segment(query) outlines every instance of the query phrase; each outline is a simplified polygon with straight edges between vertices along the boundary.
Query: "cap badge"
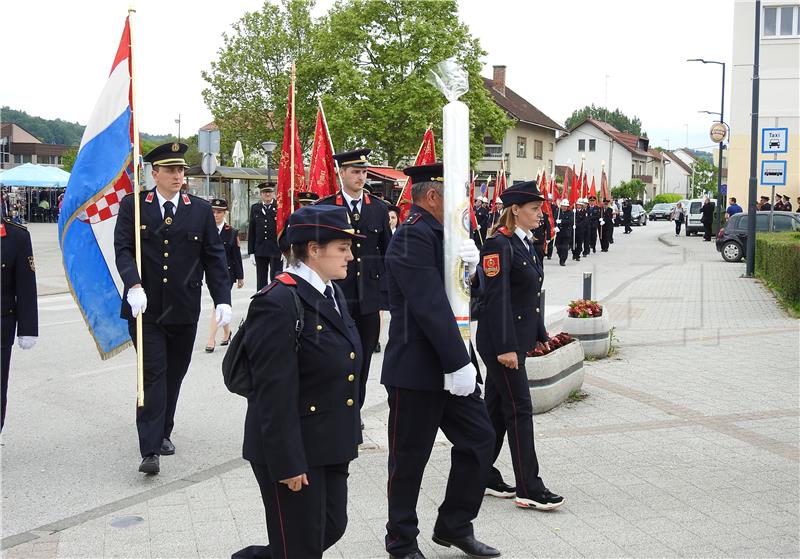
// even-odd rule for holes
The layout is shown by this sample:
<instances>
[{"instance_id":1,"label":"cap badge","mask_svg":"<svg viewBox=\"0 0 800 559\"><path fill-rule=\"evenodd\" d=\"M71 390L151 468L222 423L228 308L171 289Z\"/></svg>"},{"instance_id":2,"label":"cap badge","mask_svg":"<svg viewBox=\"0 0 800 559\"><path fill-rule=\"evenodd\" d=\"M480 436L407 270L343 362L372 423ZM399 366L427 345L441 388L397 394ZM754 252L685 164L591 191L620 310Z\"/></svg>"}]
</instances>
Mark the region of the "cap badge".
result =
<instances>
[{"instance_id":1,"label":"cap badge","mask_svg":"<svg viewBox=\"0 0 800 559\"><path fill-rule=\"evenodd\" d=\"M179 143L173 143L171 146L171 150L174 152L176 152L180 151L180 147Z\"/></svg>"}]
</instances>

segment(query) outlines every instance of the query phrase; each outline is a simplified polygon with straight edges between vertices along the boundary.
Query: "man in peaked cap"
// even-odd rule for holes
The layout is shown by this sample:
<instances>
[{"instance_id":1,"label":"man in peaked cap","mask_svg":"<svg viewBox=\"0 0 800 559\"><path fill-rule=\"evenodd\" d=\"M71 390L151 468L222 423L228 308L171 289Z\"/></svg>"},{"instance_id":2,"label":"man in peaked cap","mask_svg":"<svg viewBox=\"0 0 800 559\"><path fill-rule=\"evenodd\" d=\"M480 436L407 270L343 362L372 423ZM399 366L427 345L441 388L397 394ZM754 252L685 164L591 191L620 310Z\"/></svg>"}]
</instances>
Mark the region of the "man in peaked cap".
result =
<instances>
[{"instance_id":1,"label":"man in peaked cap","mask_svg":"<svg viewBox=\"0 0 800 559\"><path fill-rule=\"evenodd\" d=\"M248 231L248 252L251 262L256 268L257 274L256 291L260 290L282 270L281 252L278 245L277 232L277 203L274 197L274 188L265 182L258 185L261 200L251 206Z\"/></svg>"},{"instance_id":2,"label":"man in peaked cap","mask_svg":"<svg viewBox=\"0 0 800 559\"><path fill-rule=\"evenodd\" d=\"M319 200L316 204L344 206L347 210L356 233L366 235L366 239L356 239L351 248L354 258L348 265L347 279L336 281L344 292L350 313L354 319L361 338L364 355L360 377L360 406L365 402L366 388L372 355L378 344L380 328L381 277L384 273L384 259L391 235L387 205L365 192L365 187L370 149L353 150L333 155L338 164L342 188L338 193Z\"/></svg>"},{"instance_id":3,"label":"man in peaked cap","mask_svg":"<svg viewBox=\"0 0 800 559\"><path fill-rule=\"evenodd\" d=\"M203 275L215 305L218 325L223 326L231 321L231 287L224 249L209 202L181 191L184 181L186 144L166 143L153 149L144 159L152 164L156 188L140 193L141 209L140 225L134 222L134 195L126 196L121 203L115 230L116 266L124 285L121 318L128 320L130 334L135 346L142 348L144 367L144 406L137 409L137 428L142 459L139 472L156 475L160 470L160 455L173 455L176 449L170 439L181 384L190 364L200 311ZM141 241L141 275L137 270L135 242L137 224ZM137 340L136 318L142 312L143 340Z\"/></svg>"},{"instance_id":4,"label":"man in peaked cap","mask_svg":"<svg viewBox=\"0 0 800 559\"><path fill-rule=\"evenodd\" d=\"M483 498L486 474L491 464L495 438L486 407L476 383L477 371L464 344L445 292L443 250L444 230L443 167L441 163L407 168L403 171L412 179L412 205L408 216L393 238L386 257L390 309L392 317L381 377L387 392L390 411L388 425L389 454L388 517L385 547L392 557L423 558L416 541L419 533L416 507L424 471L439 427L453 444L447 489L433 529L433 541L442 546L456 547L472 557L497 557L501 553L475 538L472 521L477 517ZM461 259L474 270L480 256L472 240L465 240L460 251Z\"/></svg>"},{"instance_id":5,"label":"man in peaked cap","mask_svg":"<svg viewBox=\"0 0 800 559\"><path fill-rule=\"evenodd\" d=\"M598 205L597 196L589 196L588 201L589 205L586 210L589 221L589 229L588 246L586 250L587 254L590 247L592 253L596 253L596 247L602 215L602 208Z\"/></svg>"}]
</instances>

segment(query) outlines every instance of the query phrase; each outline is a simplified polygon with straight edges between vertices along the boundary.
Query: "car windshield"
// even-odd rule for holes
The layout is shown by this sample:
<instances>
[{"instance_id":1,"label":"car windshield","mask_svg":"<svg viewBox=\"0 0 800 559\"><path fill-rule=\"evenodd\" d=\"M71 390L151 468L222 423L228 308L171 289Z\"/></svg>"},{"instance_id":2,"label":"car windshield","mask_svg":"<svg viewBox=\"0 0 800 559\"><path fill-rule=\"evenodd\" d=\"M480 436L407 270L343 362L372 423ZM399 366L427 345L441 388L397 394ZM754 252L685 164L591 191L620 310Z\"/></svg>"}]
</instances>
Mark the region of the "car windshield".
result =
<instances>
[{"instance_id":1,"label":"car windshield","mask_svg":"<svg viewBox=\"0 0 800 559\"><path fill-rule=\"evenodd\" d=\"M702 205L702 202L692 202L690 206L690 213L699 213Z\"/></svg>"},{"instance_id":2,"label":"car windshield","mask_svg":"<svg viewBox=\"0 0 800 559\"><path fill-rule=\"evenodd\" d=\"M644 210L642 206L637 204L633 205L633 210L639 212L643 212Z\"/></svg>"},{"instance_id":3,"label":"car windshield","mask_svg":"<svg viewBox=\"0 0 800 559\"><path fill-rule=\"evenodd\" d=\"M664 203L659 203L654 205L653 209L656 210L665 210L670 208L670 204Z\"/></svg>"}]
</instances>

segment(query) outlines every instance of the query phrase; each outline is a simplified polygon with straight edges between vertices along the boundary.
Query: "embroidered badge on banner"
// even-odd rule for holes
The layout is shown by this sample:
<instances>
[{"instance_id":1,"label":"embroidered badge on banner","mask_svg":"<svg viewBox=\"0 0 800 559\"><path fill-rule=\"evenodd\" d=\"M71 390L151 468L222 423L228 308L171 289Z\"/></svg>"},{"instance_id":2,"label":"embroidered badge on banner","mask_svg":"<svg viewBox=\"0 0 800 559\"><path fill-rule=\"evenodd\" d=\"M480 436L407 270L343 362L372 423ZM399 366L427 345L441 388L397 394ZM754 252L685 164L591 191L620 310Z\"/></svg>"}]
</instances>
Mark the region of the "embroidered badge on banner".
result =
<instances>
[{"instance_id":1,"label":"embroidered badge on banner","mask_svg":"<svg viewBox=\"0 0 800 559\"><path fill-rule=\"evenodd\" d=\"M482 267L486 276L489 277L494 277L500 274L500 257L498 253L493 254L488 254L483 257L482 263Z\"/></svg>"}]
</instances>

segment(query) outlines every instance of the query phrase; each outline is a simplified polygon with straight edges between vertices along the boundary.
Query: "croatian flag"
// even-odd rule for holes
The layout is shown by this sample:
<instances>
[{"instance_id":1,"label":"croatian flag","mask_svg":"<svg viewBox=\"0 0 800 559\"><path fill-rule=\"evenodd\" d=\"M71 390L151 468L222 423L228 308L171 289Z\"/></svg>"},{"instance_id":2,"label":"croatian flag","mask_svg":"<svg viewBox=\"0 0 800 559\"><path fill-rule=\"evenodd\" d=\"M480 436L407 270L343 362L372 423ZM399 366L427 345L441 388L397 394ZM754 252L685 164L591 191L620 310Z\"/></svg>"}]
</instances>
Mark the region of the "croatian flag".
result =
<instances>
[{"instance_id":1,"label":"croatian flag","mask_svg":"<svg viewBox=\"0 0 800 559\"><path fill-rule=\"evenodd\" d=\"M115 266L114 243L114 230L122 197L133 191L132 126L131 34L127 17L121 39L108 79L86 127L66 190L59 219L59 237L64 267L71 292L82 312L102 359L108 359L131 344L126 321L120 318L123 284Z\"/></svg>"}]
</instances>

